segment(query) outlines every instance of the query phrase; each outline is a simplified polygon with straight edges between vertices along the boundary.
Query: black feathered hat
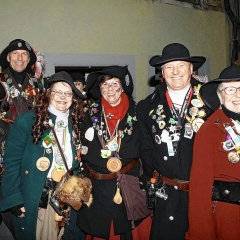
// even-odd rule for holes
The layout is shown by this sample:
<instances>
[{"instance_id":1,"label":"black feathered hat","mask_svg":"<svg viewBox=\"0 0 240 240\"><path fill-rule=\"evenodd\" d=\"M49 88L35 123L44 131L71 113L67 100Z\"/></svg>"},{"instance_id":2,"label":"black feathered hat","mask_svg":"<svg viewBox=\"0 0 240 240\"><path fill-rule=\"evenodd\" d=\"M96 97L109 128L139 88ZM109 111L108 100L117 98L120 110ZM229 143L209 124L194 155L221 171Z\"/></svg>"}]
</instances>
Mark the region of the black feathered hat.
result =
<instances>
[{"instance_id":1,"label":"black feathered hat","mask_svg":"<svg viewBox=\"0 0 240 240\"><path fill-rule=\"evenodd\" d=\"M233 65L226 68L220 73L219 78L216 79L208 82L203 85L202 86L200 89L200 93L203 100L206 104L209 107L213 110L216 110L220 105L220 101L217 94L217 90L218 86L221 82L236 81L240 81L240 66Z\"/></svg>"},{"instance_id":2,"label":"black feathered hat","mask_svg":"<svg viewBox=\"0 0 240 240\"><path fill-rule=\"evenodd\" d=\"M103 81L103 77L107 75L118 78L121 82L122 87L125 93L129 96L131 96L133 92L133 82L132 77L127 67L128 66L123 66L113 65L107 67L100 71L98 71L91 73L87 76L86 87L87 96L95 100L100 99L101 95L99 84Z\"/></svg>"},{"instance_id":3,"label":"black feathered hat","mask_svg":"<svg viewBox=\"0 0 240 240\"><path fill-rule=\"evenodd\" d=\"M61 71L59 72L58 72L49 77L44 79L44 86L46 89L50 88L50 86L54 83L58 82L62 82L62 81L67 83L71 86L72 90L76 93L77 96L83 99L87 98L75 87L74 82L70 75L66 72L65 71Z\"/></svg>"},{"instance_id":4,"label":"black feathered hat","mask_svg":"<svg viewBox=\"0 0 240 240\"><path fill-rule=\"evenodd\" d=\"M154 56L149 60L149 64L154 67L160 67L165 64L172 61L184 61L189 62L193 64L193 71L195 71L201 67L204 63L206 60L206 58L202 56L194 56L190 57L190 53L188 49L183 45L179 43L172 43L163 48L162 55L156 55Z\"/></svg>"},{"instance_id":5,"label":"black feathered hat","mask_svg":"<svg viewBox=\"0 0 240 240\"><path fill-rule=\"evenodd\" d=\"M12 41L11 41L7 47L1 52L0 57L0 65L2 68L6 68L9 66L9 62L7 60L7 55L11 52L15 50L25 50L29 52L30 62L29 60L28 66L32 66L37 60L36 54L32 48L29 43L24 40L20 39L16 39Z\"/></svg>"}]
</instances>

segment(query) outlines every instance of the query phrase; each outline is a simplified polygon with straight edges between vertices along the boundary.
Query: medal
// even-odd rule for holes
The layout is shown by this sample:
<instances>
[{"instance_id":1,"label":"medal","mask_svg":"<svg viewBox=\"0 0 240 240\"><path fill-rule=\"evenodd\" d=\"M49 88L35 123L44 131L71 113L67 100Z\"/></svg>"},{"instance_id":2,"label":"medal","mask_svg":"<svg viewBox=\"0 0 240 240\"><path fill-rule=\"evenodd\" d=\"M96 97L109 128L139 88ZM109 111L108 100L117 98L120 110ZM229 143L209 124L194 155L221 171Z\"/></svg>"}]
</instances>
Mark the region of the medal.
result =
<instances>
[{"instance_id":1,"label":"medal","mask_svg":"<svg viewBox=\"0 0 240 240\"><path fill-rule=\"evenodd\" d=\"M114 152L118 149L118 145L116 141L110 141L109 143L108 141L107 147L110 151Z\"/></svg>"},{"instance_id":2,"label":"medal","mask_svg":"<svg viewBox=\"0 0 240 240\"><path fill-rule=\"evenodd\" d=\"M158 122L159 128L162 129L165 127L166 123L162 120Z\"/></svg>"},{"instance_id":3,"label":"medal","mask_svg":"<svg viewBox=\"0 0 240 240\"><path fill-rule=\"evenodd\" d=\"M193 120L192 124L192 128L194 132L197 132L200 128L201 126L204 122L204 120L200 118L197 118Z\"/></svg>"},{"instance_id":4,"label":"medal","mask_svg":"<svg viewBox=\"0 0 240 240\"><path fill-rule=\"evenodd\" d=\"M92 141L94 137L94 131L93 127L90 127L90 129L89 127L85 133L85 138L90 141Z\"/></svg>"},{"instance_id":5,"label":"medal","mask_svg":"<svg viewBox=\"0 0 240 240\"><path fill-rule=\"evenodd\" d=\"M195 107L199 108L203 106L203 104L201 100L197 99L192 99L191 102L191 104Z\"/></svg>"},{"instance_id":6,"label":"medal","mask_svg":"<svg viewBox=\"0 0 240 240\"><path fill-rule=\"evenodd\" d=\"M197 107L191 107L189 110L189 114L192 116L197 116L198 115L198 111L199 111Z\"/></svg>"},{"instance_id":7,"label":"medal","mask_svg":"<svg viewBox=\"0 0 240 240\"><path fill-rule=\"evenodd\" d=\"M228 155L228 159L231 163L235 163L239 162L239 156L237 152L229 152Z\"/></svg>"},{"instance_id":8,"label":"medal","mask_svg":"<svg viewBox=\"0 0 240 240\"><path fill-rule=\"evenodd\" d=\"M82 146L81 149L81 153L82 155L86 155L88 152L88 147L86 146Z\"/></svg>"},{"instance_id":9,"label":"medal","mask_svg":"<svg viewBox=\"0 0 240 240\"><path fill-rule=\"evenodd\" d=\"M111 156L111 151L110 150L102 149L101 150L101 157L104 158L109 158L107 157Z\"/></svg>"},{"instance_id":10,"label":"medal","mask_svg":"<svg viewBox=\"0 0 240 240\"><path fill-rule=\"evenodd\" d=\"M155 135L155 140L159 145L161 143L161 139L159 135Z\"/></svg>"},{"instance_id":11,"label":"medal","mask_svg":"<svg viewBox=\"0 0 240 240\"><path fill-rule=\"evenodd\" d=\"M50 160L46 157L41 157L37 160L36 164L36 168L37 166L38 170L43 171L45 171L49 168L50 164Z\"/></svg>"},{"instance_id":12,"label":"medal","mask_svg":"<svg viewBox=\"0 0 240 240\"><path fill-rule=\"evenodd\" d=\"M117 172L121 169L122 165L121 161L116 157L114 157L110 158L107 162L107 168L110 172L115 173L113 172Z\"/></svg>"},{"instance_id":13,"label":"medal","mask_svg":"<svg viewBox=\"0 0 240 240\"><path fill-rule=\"evenodd\" d=\"M185 126L185 128L184 137L187 138L191 139L193 135L193 132L192 127L190 123L186 123Z\"/></svg>"},{"instance_id":14,"label":"medal","mask_svg":"<svg viewBox=\"0 0 240 240\"><path fill-rule=\"evenodd\" d=\"M54 168L51 173L51 176L54 181L59 182L60 182L61 178L65 175L65 171L64 168L59 171L56 169L58 168Z\"/></svg>"}]
</instances>

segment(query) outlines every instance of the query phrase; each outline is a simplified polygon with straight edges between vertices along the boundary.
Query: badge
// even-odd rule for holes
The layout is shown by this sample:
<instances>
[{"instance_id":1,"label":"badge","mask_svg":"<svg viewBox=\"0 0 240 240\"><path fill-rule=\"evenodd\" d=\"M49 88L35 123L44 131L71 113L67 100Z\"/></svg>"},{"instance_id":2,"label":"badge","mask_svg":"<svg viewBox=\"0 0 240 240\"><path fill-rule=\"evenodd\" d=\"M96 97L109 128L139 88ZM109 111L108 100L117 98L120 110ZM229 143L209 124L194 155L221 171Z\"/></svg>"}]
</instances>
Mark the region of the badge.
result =
<instances>
[{"instance_id":1,"label":"badge","mask_svg":"<svg viewBox=\"0 0 240 240\"><path fill-rule=\"evenodd\" d=\"M235 148L234 144L232 140L228 140L224 142L223 143L223 149L227 151L231 150Z\"/></svg>"},{"instance_id":2,"label":"badge","mask_svg":"<svg viewBox=\"0 0 240 240\"><path fill-rule=\"evenodd\" d=\"M152 133L155 133L156 131L156 129L154 125L152 125Z\"/></svg>"},{"instance_id":3,"label":"badge","mask_svg":"<svg viewBox=\"0 0 240 240\"><path fill-rule=\"evenodd\" d=\"M107 147L109 150L113 152L117 150L118 149L118 145L116 141L110 141L112 142L108 142Z\"/></svg>"},{"instance_id":4,"label":"badge","mask_svg":"<svg viewBox=\"0 0 240 240\"><path fill-rule=\"evenodd\" d=\"M104 158L109 158L107 157L111 156L111 151L110 150L102 149L101 150L101 157Z\"/></svg>"},{"instance_id":5,"label":"badge","mask_svg":"<svg viewBox=\"0 0 240 240\"><path fill-rule=\"evenodd\" d=\"M53 140L52 139L49 135L48 135L44 137L43 140L42 144L44 148L50 148L52 145Z\"/></svg>"},{"instance_id":6,"label":"badge","mask_svg":"<svg viewBox=\"0 0 240 240\"><path fill-rule=\"evenodd\" d=\"M191 104L195 107L199 108L203 106L203 104L201 100L197 99L192 99L191 102Z\"/></svg>"},{"instance_id":7,"label":"badge","mask_svg":"<svg viewBox=\"0 0 240 240\"><path fill-rule=\"evenodd\" d=\"M37 166L38 170L43 171L45 171L49 168L50 164L50 160L46 157L41 157L37 160L36 164L36 168Z\"/></svg>"},{"instance_id":8,"label":"badge","mask_svg":"<svg viewBox=\"0 0 240 240\"><path fill-rule=\"evenodd\" d=\"M94 137L94 131L93 127L90 127L90 129L89 127L85 133L85 138L90 141L92 141Z\"/></svg>"},{"instance_id":9,"label":"badge","mask_svg":"<svg viewBox=\"0 0 240 240\"><path fill-rule=\"evenodd\" d=\"M60 170L57 170L57 168L54 168L51 173L51 176L54 181L59 182L60 182L61 178L65 175L65 171L64 168Z\"/></svg>"},{"instance_id":10,"label":"badge","mask_svg":"<svg viewBox=\"0 0 240 240\"><path fill-rule=\"evenodd\" d=\"M192 127L190 123L186 123L185 126L185 128L184 137L187 138L191 139L193 135L193 132Z\"/></svg>"},{"instance_id":11,"label":"badge","mask_svg":"<svg viewBox=\"0 0 240 240\"><path fill-rule=\"evenodd\" d=\"M189 114L192 116L197 116L198 115L198 111L199 111L197 107L191 107L189 110Z\"/></svg>"},{"instance_id":12,"label":"badge","mask_svg":"<svg viewBox=\"0 0 240 240\"><path fill-rule=\"evenodd\" d=\"M165 127L166 123L162 120L158 122L159 128L162 129Z\"/></svg>"},{"instance_id":13,"label":"badge","mask_svg":"<svg viewBox=\"0 0 240 240\"><path fill-rule=\"evenodd\" d=\"M206 116L206 113L204 109L202 109L198 111L198 116L202 118Z\"/></svg>"},{"instance_id":14,"label":"badge","mask_svg":"<svg viewBox=\"0 0 240 240\"><path fill-rule=\"evenodd\" d=\"M165 142L169 141L169 133L165 128L162 132L161 137L162 142L163 142L167 143Z\"/></svg>"},{"instance_id":15,"label":"badge","mask_svg":"<svg viewBox=\"0 0 240 240\"><path fill-rule=\"evenodd\" d=\"M55 153L55 159L54 159L56 163L60 166L64 166L64 163L61 155L60 152L56 152L58 153ZM66 159L66 156L65 157Z\"/></svg>"},{"instance_id":16,"label":"badge","mask_svg":"<svg viewBox=\"0 0 240 240\"><path fill-rule=\"evenodd\" d=\"M192 124L192 128L194 132L197 132L200 128L201 126L204 122L204 120L200 118L195 118L197 119L193 120Z\"/></svg>"},{"instance_id":17,"label":"badge","mask_svg":"<svg viewBox=\"0 0 240 240\"><path fill-rule=\"evenodd\" d=\"M81 153L82 155L86 155L88 152L88 147L86 146L82 146L81 149Z\"/></svg>"},{"instance_id":18,"label":"badge","mask_svg":"<svg viewBox=\"0 0 240 240\"><path fill-rule=\"evenodd\" d=\"M9 86L12 82L12 79L10 78L9 77L6 81L6 82Z\"/></svg>"},{"instance_id":19,"label":"badge","mask_svg":"<svg viewBox=\"0 0 240 240\"><path fill-rule=\"evenodd\" d=\"M122 165L121 161L117 158L115 157L110 158L107 162L107 168L109 171L115 173L113 172L117 172L121 169Z\"/></svg>"},{"instance_id":20,"label":"badge","mask_svg":"<svg viewBox=\"0 0 240 240\"><path fill-rule=\"evenodd\" d=\"M237 163L239 160L239 156L237 152L229 152L228 155L228 160L233 163Z\"/></svg>"},{"instance_id":21,"label":"badge","mask_svg":"<svg viewBox=\"0 0 240 240\"><path fill-rule=\"evenodd\" d=\"M159 135L155 135L155 140L159 145L161 143L161 139Z\"/></svg>"},{"instance_id":22,"label":"badge","mask_svg":"<svg viewBox=\"0 0 240 240\"><path fill-rule=\"evenodd\" d=\"M48 154L52 153L52 149L51 148L47 148L46 151L47 155Z\"/></svg>"}]
</instances>

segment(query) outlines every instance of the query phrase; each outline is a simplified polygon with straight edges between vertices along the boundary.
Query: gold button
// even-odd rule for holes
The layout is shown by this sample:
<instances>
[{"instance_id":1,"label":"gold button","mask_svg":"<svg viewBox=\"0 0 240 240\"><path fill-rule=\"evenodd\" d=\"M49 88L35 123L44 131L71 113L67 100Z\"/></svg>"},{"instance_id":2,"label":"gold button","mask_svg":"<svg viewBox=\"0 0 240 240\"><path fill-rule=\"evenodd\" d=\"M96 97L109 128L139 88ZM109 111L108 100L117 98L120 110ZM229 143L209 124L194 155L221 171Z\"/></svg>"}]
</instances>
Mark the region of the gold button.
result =
<instances>
[{"instance_id":1,"label":"gold button","mask_svg":"<svg viewBox=\"0 0 240 240\"><path fill-rule=\"evenodd\" d=\"M29 173L26 169L25 172L26 175Z\"/></svg>"}]
</instances>

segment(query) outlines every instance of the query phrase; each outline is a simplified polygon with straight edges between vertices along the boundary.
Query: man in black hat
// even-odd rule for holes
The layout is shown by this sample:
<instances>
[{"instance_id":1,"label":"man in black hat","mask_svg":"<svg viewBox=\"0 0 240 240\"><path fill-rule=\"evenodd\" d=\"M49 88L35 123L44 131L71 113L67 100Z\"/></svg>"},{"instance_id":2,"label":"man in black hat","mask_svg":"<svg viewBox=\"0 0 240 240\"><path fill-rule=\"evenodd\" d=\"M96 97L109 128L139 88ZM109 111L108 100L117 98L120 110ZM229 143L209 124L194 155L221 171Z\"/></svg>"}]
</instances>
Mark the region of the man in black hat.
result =
<instances>
[{"instance_id":1,"label":"man in black hat","mask_svg":"<svg viewBox=\"0 0 240 240\"><path fill-rule=\"evenodd\" d=\"M143 186L147 192L148 207L153 209L153 219L150 239L153 240L159 239L164 240L183 240L188 227L188 196L189 176L192 160L192 153L194 136L207 117L210 113L210 109L205 106L199 94L201 83L192 77L192 73L202 66L206 59L200 56L194 57L190 57L189 51L184 45L177 43L173 43L166 46L163 50L161 55L154 56L149 62L151 66L155 67L162 71L162 74L165 81L157 86L154 92L144 100L139 102L137 110L137 118L140 124L141 133L141 149L144 168L144 177L141 179ZM148 186L154 185L154 195Z\"/></svg>"},{"instance_id":2,"label":"man in black hat","mask_svg":"<svg viewBox=\"0 0 240 240\"><path fill-rule=\"evenodd\" d=\"M32 48L29 43L24 40L20 39L16 39L11 41L7 47L1 52L0 57L0 65L4 73L0 75L0 80L6 83L8 90L9 99L8 100L10 107L9 111L7 111L5 118L13 120L20 114L28 110L33 108L36 94L39 87L37 79L33 77L34 73L31 67L37 60L36 54Z\"/></svg>"},{"instance_id":3,"label":"man in black hat","mask_svg":"<svg viewBox=\"0 0 240 240\"><path fill-rule=\"evenodd\" d=\"M79 72L74 72L70 73L70 75L74 81L75 86L82 92L80 93L84 93L85 95L84 89L86 85L85 79L83 75Z\"/></svg>"}]
</instances>

